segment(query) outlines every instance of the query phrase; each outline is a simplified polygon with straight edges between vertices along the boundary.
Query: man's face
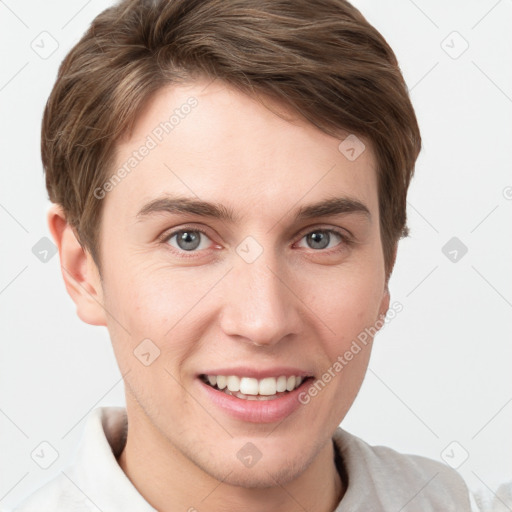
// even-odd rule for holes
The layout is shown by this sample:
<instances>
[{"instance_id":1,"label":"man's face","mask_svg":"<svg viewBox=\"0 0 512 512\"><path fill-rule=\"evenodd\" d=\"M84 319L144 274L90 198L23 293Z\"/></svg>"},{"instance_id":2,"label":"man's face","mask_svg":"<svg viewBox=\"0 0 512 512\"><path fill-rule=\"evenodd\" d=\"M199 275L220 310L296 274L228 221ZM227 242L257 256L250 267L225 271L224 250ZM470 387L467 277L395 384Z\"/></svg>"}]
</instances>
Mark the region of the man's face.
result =
<instances>
[{"instance_id":1,"label":"man's face","mask_svg":"<svg viewBox=\"0 0 512 512\"><path fill-rule=\"evenodd\" d=\"M211 83L197 81L193 85L165 88L157 93L118 148L115 172L145 143L152 149L105 197L100 239L101 248L103 305L109 313L107 323L120 369L125 378L129 421L141 450L175 453L217 479L244 486L265 486L290 480L314 462L355 399L368 364L371 341L350 360L335 366L364 328L371 327L387 309L388 303L379 221L376 166L370 145L353 161L338 149L340 141L303 122L287 123L253 99L218 81ZM262 390L267 400L237 398L206 384L204 375L241 377L247 394ZM213 203L233 214L233 219L205 215L206 211L180 212L167 201L177 198ZM342 212L296 217L308 205L339 198ZM192 96L197 100L192 108L182 108L171 131L162 133L161 125ZM282 377L299 376L304 380L296 391L273 394L284 383ZM316 379L331 380L316 393L308 393ZM154 148L148 137L160 141ZM228 379L232 388L238 379ZM297 384L287 378L290 388Z\"/></svg>"}]
</instances>

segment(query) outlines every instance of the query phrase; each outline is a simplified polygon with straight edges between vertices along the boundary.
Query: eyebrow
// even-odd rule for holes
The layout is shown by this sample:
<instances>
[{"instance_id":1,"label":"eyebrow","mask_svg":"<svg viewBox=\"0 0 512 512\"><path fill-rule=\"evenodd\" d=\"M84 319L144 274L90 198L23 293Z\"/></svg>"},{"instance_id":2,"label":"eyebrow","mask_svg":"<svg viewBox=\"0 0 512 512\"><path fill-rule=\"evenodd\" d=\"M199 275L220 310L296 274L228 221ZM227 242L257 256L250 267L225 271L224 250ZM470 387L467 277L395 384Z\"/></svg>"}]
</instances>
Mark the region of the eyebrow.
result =
<instances>
[{"instance_id":1,"label":"eyebrow","mask_svg":"<svg viewBox=\"0 0 512 512\"><path fill-rule=\"evenodd\" d=\"M183 213L187 213L234 223L240 220L239 216L230 208L218 203L204 201L191 198L167 196L155 199L144 205L137 214L136 217L140 220L153 214L164 213L178 214ZM301 206L295 215L294 221L305 220L320 217L331 216L343 214L362 214L371 220L371 215L369 210L363 203L356 199L347 197L334 197L306 205Z\"/></svg>"}]
</instances>

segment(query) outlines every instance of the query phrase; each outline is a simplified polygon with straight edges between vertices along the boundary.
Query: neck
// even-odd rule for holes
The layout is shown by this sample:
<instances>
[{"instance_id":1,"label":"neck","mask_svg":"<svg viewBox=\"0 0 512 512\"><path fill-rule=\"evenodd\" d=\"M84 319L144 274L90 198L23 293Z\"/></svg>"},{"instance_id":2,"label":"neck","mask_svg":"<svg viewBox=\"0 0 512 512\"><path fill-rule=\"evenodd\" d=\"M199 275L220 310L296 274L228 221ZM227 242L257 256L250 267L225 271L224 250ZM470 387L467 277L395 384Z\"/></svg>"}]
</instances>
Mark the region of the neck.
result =
<instances>
[{"instance_id":1,"label":"neck","mask_svg":"<svg viewBox=\"0 0 512 512\"><path fill-rule=\"evenodd\" d=\"M143 497L159 512L170 512L176 510L186 510L191 512L206 509L210 512L226 512L238 509L246 511L288 512L300 510L307 510L313 512L331 512L336 509L344 493L344 484L336 468L333 443L327 442L306 469L292 480L283 485L278 482L273 487L259 488L250 488L226 484L212 477L187 458L156 430L148 428L145 423L131 419L125 446L118 459L119 465Z\"/></svg>"}]
</instances>

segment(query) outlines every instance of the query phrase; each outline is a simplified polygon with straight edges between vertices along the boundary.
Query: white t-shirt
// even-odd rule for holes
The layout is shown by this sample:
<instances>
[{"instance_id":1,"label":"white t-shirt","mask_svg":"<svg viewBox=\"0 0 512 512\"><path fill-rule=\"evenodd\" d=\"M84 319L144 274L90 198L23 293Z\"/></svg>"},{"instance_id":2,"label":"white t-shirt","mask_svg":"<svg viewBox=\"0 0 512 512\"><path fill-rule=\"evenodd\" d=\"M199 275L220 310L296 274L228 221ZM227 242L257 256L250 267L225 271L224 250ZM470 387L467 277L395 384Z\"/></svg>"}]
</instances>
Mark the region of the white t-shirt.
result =
<instances>
[{"instance_id":1,"label":"white t-shirt","mask_svg":"<svg viewBox=\"0 0 512 512\"><path fill-rule=\"evenodd\" d=\"M337 455L338 470L345 471L349 481L345 494L334 512L414 512L471 512L469 492L464 482L457 472L442 463L419 456L404 455L386 447L373 447L339 427L333 437ZM135 512L155 512L133 485L118 464L117 459L124 447L127 426L126 409L119 407L102 407L94 410L88 418L76 457L62 472L19 504L14 512Z\"/></svg>"}]
</instances>

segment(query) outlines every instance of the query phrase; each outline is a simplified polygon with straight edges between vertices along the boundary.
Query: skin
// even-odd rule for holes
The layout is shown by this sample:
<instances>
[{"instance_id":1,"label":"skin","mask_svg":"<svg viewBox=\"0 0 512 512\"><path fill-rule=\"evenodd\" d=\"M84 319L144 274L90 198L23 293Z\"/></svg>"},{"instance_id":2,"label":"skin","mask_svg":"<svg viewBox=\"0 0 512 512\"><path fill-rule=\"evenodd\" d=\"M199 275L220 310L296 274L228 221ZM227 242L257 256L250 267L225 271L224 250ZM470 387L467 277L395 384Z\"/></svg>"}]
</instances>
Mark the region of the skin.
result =
<instances>
[{"instance_id":1,"label":"skin","mask_svg":"<svg viewBox=\"0 0 512 512\"><path fill-rule=\"evenodd\" d=\"M279 423L255 423L236 420L208 401L195 376L205 370L240 365L258 368L289 366L305 369L318 379L350 346L354 338L387 312L389 300L379 226L376 163L370 142L356 160L350 161L337 149L341 141L300 120L283 120L256 100L223 83L200 81L166 88L157 92L118 147L116 162L120 167L168 113L194 95L199 104L127 177L105 196L100 231L101 277L88 251L81 247L57 204L48 213L49 226L59 249L65 283L83 322L107 327L125 384L129 428L126 446L119 459L120 466L147 501L158 510L259 511L333 511L345 490L334 464L331 437L357 396L369 361L371 342L315 397ZM137 213L146 203L166 193L221 203L242 217L235 223L190 214L157 213L137 219ZM371 214L349 213L294 222L293 215L298 207L335 196L352 198L364 204ZM183 227L205 229L200 248L191 253L179 247L176 236L165 241L158 236ZM148 337L160 349L160 356L149 366L142 365L132 351ZM332 232L328 248L317 248L305 235L334 228L352 236L349 244ZM258 242L264 252L249 264L235 250L248 235ZM255 444L263 456L252 468L245 467L235 455L248 442Z\"/></svg>"}]
</instances>

